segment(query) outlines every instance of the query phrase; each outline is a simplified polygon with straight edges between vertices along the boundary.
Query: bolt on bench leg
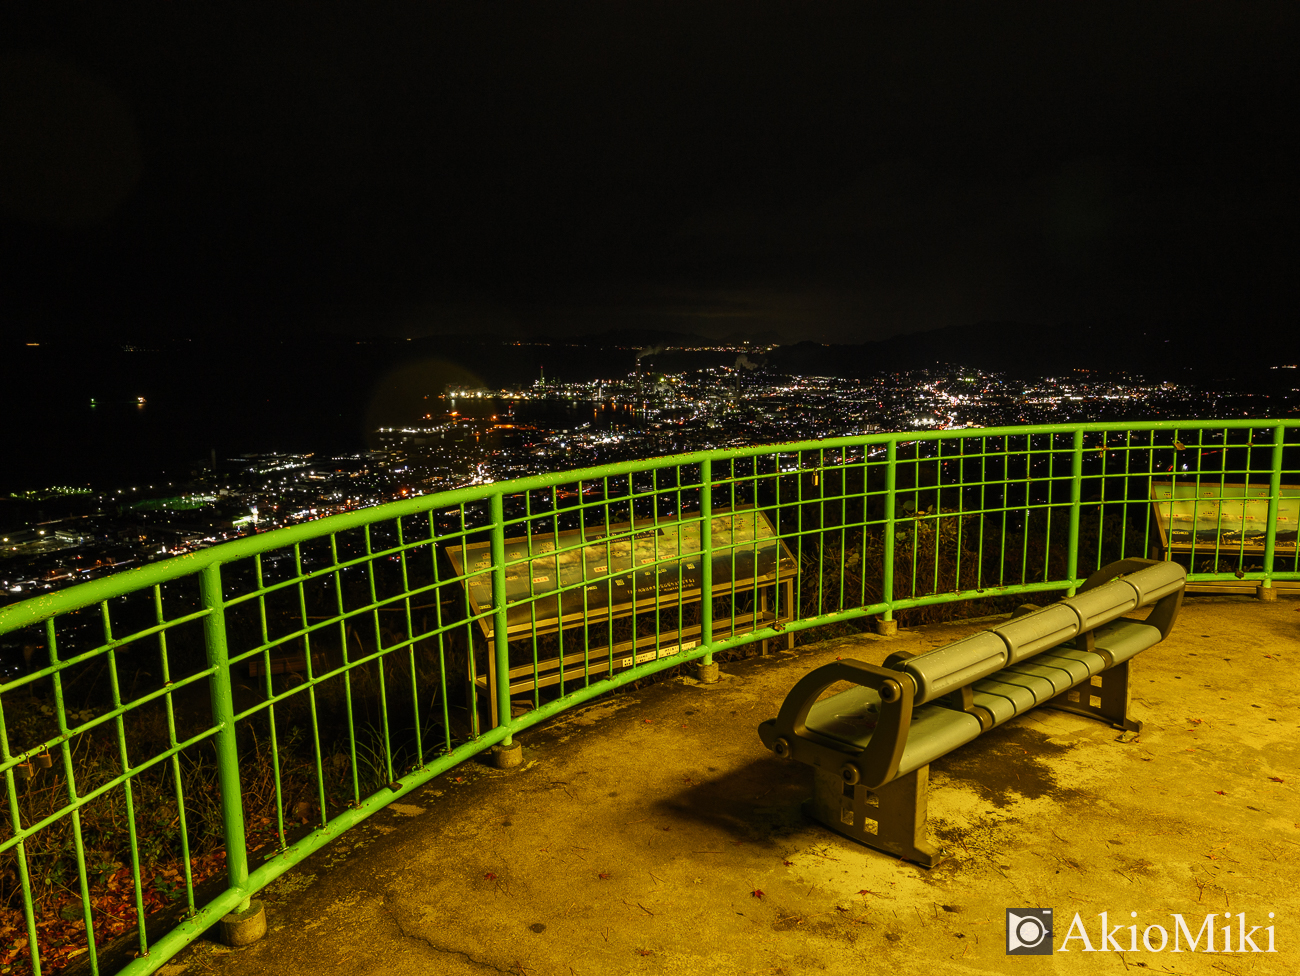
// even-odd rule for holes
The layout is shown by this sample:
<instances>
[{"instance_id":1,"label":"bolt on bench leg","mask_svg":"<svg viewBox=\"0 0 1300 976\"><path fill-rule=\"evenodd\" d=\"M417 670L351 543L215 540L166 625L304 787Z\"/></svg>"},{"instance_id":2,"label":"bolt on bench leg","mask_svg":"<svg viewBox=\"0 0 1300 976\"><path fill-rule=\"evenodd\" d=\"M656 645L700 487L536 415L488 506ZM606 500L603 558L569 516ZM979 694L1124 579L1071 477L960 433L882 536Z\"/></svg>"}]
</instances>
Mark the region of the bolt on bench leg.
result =
<instances>
[{"instance_id":1,"label":"bolt on bench leg","mask_svg":"<svg viewBox=\"0 0 1300 976\"><path fill-rule=\"evenodd\" d=\"M928 788L928 765L873 790L859 784L846 784L840 774L814 767L814 796L804 804L804 813L833 830L859 843L930 868L937 862L936 850L927 842L926 831Z\"/></svg>"}]
</instances>

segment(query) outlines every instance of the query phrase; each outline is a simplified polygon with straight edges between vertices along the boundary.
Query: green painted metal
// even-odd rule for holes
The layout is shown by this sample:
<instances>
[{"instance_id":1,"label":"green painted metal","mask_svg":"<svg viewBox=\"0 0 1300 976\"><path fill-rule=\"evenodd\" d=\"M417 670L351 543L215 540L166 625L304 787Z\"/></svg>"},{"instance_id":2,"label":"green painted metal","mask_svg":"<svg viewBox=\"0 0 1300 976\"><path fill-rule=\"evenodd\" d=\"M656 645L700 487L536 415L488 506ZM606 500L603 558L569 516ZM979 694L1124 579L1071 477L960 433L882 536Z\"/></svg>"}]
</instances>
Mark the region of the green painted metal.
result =
<instances>
[{"instance_id":1,"label":"green painted metal","mask_svg":"<svg viewBox=\"0 0 1300 976\"><path fill-rule=\"evenodd\" d=\"M713 476L711 457L700 461L700 493L699 497L700 513L701 565L701 644L711 648L713 643L713 590L712 489ZM705 653L703 664L712 664L712 651Z\"/></svg>"},{"instance_id":2,"label":"green painted metal","mask_svg":"<svg viewBox=\"0 0 1300 976\"><path fill-rule=\"evenodd\" d=\"M1281 494L1281 485L1283 454L1285 442L1285 428L1279 424L1273 429L1274 440L1271 455L1268 510L1266 523L1267 527L1265 549L1263 560L1263 577L1262 584L1266 589L1273 586L1279 501ZM1300 550L1300 539L1297 539L1297 549Z\"/></svg>"},{"instance_id":3,"label":"green painted metal","mask_svg":"<svg viewBox=\"0 0 1300 976\"><path fill-rule=\"evenodd\" d=\"M248 869L239 764L230 676L220 565L214 562L204 567L200 577L200 594L207 613L204 620L208 666L212 669L209 685L213 721L217 729L214 741L216 752L226 856L228 888L244 893L234 910L242 911L248 908Z\"/></svg>"},{"instance_id":4,"label":"green painted metal","mask_svg":"<svg viewBox=\"0 0 1300 976\"><path fill-rule=\"evenodd\" d=\"M882 576L882 595L886 608L884 617L886 621L893 619L894 606L894 567L896 543L895 532L895 521L897 514L897 451L898 443L896 439L889 439L887 445L884 532Z\"/></svg>"},{"instance_id":5,"label":"green painted metal","mask_svg":"<svg viewBox=\"0 0 1300 976\"><path fill-rule=\"evenodd\" d=\"M506 608L506 563L504 543L504 525L503 500L500 491L490 495L492 588L495 622L494 627L494 651L496 662L497 687L488 691L497 695L497 714L507 723L511 714L509 684L508 635ZM508 728L502 744L506 746L512 745L512 737Z\"/></svg>"},{"instance_id":6,"label":"green painted metal","mask_svg":"<svg viewBox=\"0 0 1300 976\"><path fill-rule=\"evenodd\" d=\"M335 515L245 538L95 580L0 609L0 634L62 613L194 573L213 562L229 562L327 535L365 526L378 519L395 518L486 499L490 491L476 486L413 498ZM1295 422L1275 420L1218 420L1194 422L1185 421L1125 422L1071 425L1038 425L883 434L799 442L774 446L749 446L606 465L569 472L555 472L509 481L509 492L520 493L575 482L622 476L666 466L684 467L719 458L730 459L827 448L937 441L964 437L1001 438L1071 432L1077 427L1093 433L1128 431L1173 432L1199 427L1226 430L1296 428Z\"/></svg>"},{"instance_id":7,"label":"green painted metal","mask_svg":"<svg viewBox=\"0 0 1300 976\"><path fill-rule=\"evenodd\" d=\"M0 827L0 857L13 864L23 924L32 946L52 896L41 878L53 866L79 894L87 960L98 973L101 947L93 904L103 854L91 849L86 826L110 803L122 828L118 856L137 918L145 909L145 889L157 882L156 810L167 810L187 918L151 944L136 931L140 956L124 972L150 973L227 911L239 910L266 883L361 820L455 765L571 707L655 673L760 641L949 603L1072 592L1091 569L1124 555L1146 555L1155 543L1150 482L1193 484L1198 505L1220 502L1234 483L1268 494L1263 543L1220 513L1215 540L1193 539L1189 582L1234 582L1246 571L1266 586L1300 578L1300 556L1276 524L1282 484L1300 480L1300 424L1273 419L1064 425L894 433L702 452L544 475L417 497L257 535L0 608L0 631L40 647L49 661L0 679L0 762L9 816ZM714 584L759 558L758 540L712 533L713 517L750 504L766 514L797 561L790 607L782 568L775 588L746 584L714 594ZM681 559L663 532L671 524L699 524L701 569L698 592L689 595ZM223 852L226 890L206 904L196 897L195 851ZM527 648L508 639L507 577L526 572ZM487 542L484 562L456 571L444 550ZM563 600L575 601L586 624L571 630L546 628ZM190 816L207 794L214 781L219 837ZM467 586L478 573L490 578L491 606L472 609ZM625 580L610 568L619 546L642 560ZM106 688L93 708L77 705L88 672ZM532 682L525 712L510 698L512 672ZM161 740L139 740L144 715L157 713ZM48 722L30 720L37 693L51 696ZM625 585L634 586L631 614L614 613ZM479 699L493 701L499 721L484 728ZM508 561L506 540L526 539L525 556ZM554 684L540 681L550 655L559 663ZM492 640L482 649L479 619L492 621ZM496 680L490 688L475 683L491 661ZM761 604L780 621L780 629L759 619Z\"/></svg>"},{"instance_id":8,"label":"green painted metal","mask_svg":"<svg viewBox=\"0 0 1300 976\"><path fill-rule=\"evenodd\" d=\"M1073 431L1072 446L1071 487L1067 565L1067 572L1071 581L1067 591L1067 596L1073 596L1078 583L1082 582L1078 574L1078 549L1082 491L1083 447L1084 433L1081 428Z\"/></svg>"}]
</instances>

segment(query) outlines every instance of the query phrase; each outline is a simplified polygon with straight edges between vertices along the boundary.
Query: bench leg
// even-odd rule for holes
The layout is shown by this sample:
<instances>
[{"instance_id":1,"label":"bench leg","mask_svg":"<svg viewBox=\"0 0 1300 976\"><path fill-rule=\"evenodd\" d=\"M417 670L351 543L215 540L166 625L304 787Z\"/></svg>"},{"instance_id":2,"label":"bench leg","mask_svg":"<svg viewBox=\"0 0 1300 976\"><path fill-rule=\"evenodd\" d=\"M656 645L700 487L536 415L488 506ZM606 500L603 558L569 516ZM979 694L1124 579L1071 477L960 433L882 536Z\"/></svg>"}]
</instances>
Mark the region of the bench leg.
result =
<instances>
[{"instance_id":1,"label":"bench leg","mask_svg":"<svg viewBox=\"0 0 1300 976\"><path fill-rule=\"evenodd\" d=\"M1141 731L1141 722L1131 719L1129 715L1130 689L1130 661L1125 661L1093 677L1090 682L1086 682L1048 700L1043 706L1099 719L1108 722L1114 727L1134 732Z\"/></svg>"},{"instance_id":2,"label":"bench leg","mask_svg":"<svg viewBox=\"0 0 1300 976\"><path fill-rule=\"evenodd\" d=\"M845 784L840 774L814 767L814 796L804 804L804 813L844 836L870 847L929 868L937 862L936 852L926 839L928 783L928 765L872 791L863 785L852 786Z\"/></svg>"}]
</instances>

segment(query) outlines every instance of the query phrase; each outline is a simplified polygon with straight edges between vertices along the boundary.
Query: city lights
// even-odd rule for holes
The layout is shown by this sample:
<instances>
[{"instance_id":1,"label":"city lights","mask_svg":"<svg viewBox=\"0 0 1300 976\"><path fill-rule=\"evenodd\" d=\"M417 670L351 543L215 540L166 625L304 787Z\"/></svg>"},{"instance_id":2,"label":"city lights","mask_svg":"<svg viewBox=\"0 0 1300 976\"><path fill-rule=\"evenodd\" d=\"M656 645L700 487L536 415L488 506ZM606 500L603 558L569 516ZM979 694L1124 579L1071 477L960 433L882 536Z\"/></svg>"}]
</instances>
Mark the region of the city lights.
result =
<instances>
[{"instance_id":1,"label":"city lights","mask_svg":"<svg viewBox=\"0 0 1300 976\"><path fill-rule=\"evenodd\" d=\"M1232 395L1127 375L1078 370L1029 381L954 364L857 378L779 374L761 367L713 366L688 371L657 372L642 359L629 374L577 382L547 380L516 388L454 388L429 392L411 423L375 429L376 450L356 454L270 453L239 455L196 473L194 482L119 486L98 493L89 487L61 485L10 495L19 502L63 505L70 514L8 531L0 574L0 587L14 594L65 585L157 559L176 557L233 538L403 498L541 473L695 451L913 429L948 429L1087 420L1249 414L1249 394ZM799 457L783 453L778 460L782 472L798 472Z\"/></svg>"}]
</instances>

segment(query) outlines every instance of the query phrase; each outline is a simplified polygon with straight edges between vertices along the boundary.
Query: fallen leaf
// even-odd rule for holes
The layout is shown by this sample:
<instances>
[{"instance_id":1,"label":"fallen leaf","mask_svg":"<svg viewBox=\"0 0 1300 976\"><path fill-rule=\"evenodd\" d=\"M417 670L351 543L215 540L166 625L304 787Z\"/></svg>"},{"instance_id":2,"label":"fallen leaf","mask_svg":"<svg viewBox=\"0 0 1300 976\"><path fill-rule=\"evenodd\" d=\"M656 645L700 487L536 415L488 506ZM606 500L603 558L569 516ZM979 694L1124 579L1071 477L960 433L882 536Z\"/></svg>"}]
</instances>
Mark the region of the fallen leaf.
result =
<instances>
[{"instance_id":1,"label":"fallen leaf","mask_svg":"<svg viewBox=\"0 0 1300 976\"><path fill-rule=\"evenodd\" d=\"M1280 777L1274 776L1270 776L1269 779L1270 781L1279 783L1283 783L1285 781Z\"/></svg>"},{"instance_id":2,"label":"fallen leaf","mask_svg":"<svg viewBox=\"0 0 1300 976\"><path fill-rule=\"evenodd\" d=\"M763 891L760 889L756 889L751 892L751 896L756 898L761 899L765 896Z\"/></svg>"},{"instance_id":3,"label":"fallen leaf","mask_svg":"<svg viewBox=\"0 0 1300 976\"><path fill-rule=\"evenodd\" d=\"M1225 791L1221 790L1215 790L1214 792L1218 795L1225 796L1227 795Z\"/></svg>"},{"instance_id":4,"label":"fallen leaf","mask_svg":"<svg viewBox=\"0 0 1300 976\"><path fill-rule=\"evenodd\" d=\"M492 872L487 872L484 876L485 880L496 880L498 876Z\"/></svg>"},{"instance_id":5,"label":"fallen leaf","mask_svg":"<svg viewBox=\"0 0 1300 976\"><path fill-rule=\"evenodd\" d=\"M606 880L610 879L611 875L606 872L602 872L597 876L601 880Z\"/></svg>"}]
</instances>

